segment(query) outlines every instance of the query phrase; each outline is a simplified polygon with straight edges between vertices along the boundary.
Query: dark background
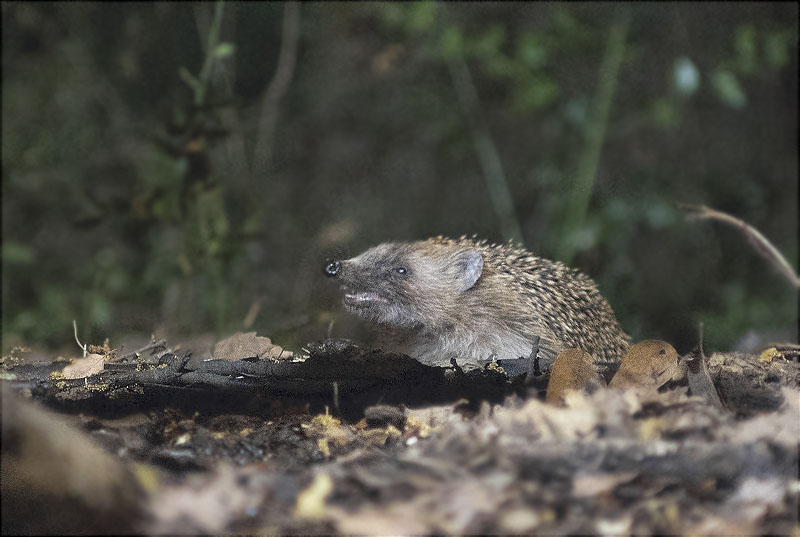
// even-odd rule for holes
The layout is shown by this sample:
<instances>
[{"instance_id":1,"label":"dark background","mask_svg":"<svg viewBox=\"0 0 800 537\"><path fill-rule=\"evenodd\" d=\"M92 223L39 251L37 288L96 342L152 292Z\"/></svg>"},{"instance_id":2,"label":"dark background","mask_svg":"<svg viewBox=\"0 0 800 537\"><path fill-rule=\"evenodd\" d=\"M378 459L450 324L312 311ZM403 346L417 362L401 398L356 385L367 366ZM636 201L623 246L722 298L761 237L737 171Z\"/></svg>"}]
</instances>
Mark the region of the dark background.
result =
<instances>
[{"instance_id":1,"label":"dark background","mask_svg":"<svg viewBox=\"0 0 800 537\"><path fill-rule=\"evenodd\" d=\"M797 294L733 229L709 222L689 222L673 207L676 201L706 204L740 217L761 230L797 267L797 151L798 9L796 3L556 4L267 4L2 3L3 351L20 344L54 347L71 346L73 318L83 339L94 343L154 332L171 337L252 329L294 348L325 335L334 319L333 335L358 335L337 310L336 291L322 276L321 264L328 255L352 255L378 242L474 233L497 242L516 238L538 255L564 260L594 276L633 338L665 338L683 352L696 342L697 322L705 321L708 351L796 338Z\"/></svg>"}]
</instances>

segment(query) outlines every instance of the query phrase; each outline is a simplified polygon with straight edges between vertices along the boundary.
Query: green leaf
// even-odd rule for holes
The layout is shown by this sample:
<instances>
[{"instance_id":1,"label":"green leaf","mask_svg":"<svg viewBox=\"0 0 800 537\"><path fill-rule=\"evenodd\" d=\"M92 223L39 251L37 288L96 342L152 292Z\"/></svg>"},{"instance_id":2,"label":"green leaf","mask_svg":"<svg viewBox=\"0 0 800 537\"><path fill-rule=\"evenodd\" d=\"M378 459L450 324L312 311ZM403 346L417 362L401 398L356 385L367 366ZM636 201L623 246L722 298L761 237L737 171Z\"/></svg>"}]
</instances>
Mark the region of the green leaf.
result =
<instances>
[{"instance_id":1,"label":"green leaf","mask_svg":"<svg viewBox=\"0 0 800 537\"><path fill-rule=\"evenodd\" d=\"M221 59L229 57L233 55L235 51L235 45L231 43L227 42L222 42L215 47L214 54L214 58Z\"/></svg>"},{"instance_id":2,"label":"green leaf","mask_svg":"<svg viewBox=\"0 0 800 537\"><path fill-rule=\"evenodd\" d=\"M764 46L764 51L767 61L772 67L781 68L789 64L791 47L794 45L796 48L797 42L793 43L793 37L791 32L787 31L780 31L771 33L765 37Z\"/></svg>"},{"instance_id":3,"label":"green leaf","mask_svg":"<svg viewBox=\"0 0 800 537\"><path fill-rule=\"evenodd\" d=\"M408 10L408 25L413 30L426 30L431 27L435 19L436 4L433 2L426 1L412 3Z\"/></svg>"},{"instance_id":4,"label":"green leaf","mask_svg":"<svg viewBox=\"0 0 800 537\"><path fill-rule=\"evenodd\" d=\"M442 55L445 59L453 58L463 53L463 37L461 29L457 26L451 25L443 33L440 39L440 47Z\"/></svg>"},{"instance_id":5,"label":"green leaf","mask_svg":"<svg viewBox=\"0 0 800 537\"><path fill-rule=\"evenodd\" d=\"M196 91L200 87L200 83L198 79L188 71L185 67L181 67L178 73L180 77L192 90Z\"/></svg>"},{"instance_id":6,"label":"green leaf","mask_svg":"<svg viewBox=\"0 0 800 537\"><path fill-rule=\"evenodd\" d=\"M733 108L740 109L744 107L747 103L747 96L736 75L729 71L725 70L717 70L712 74L711 83L717 95L723 103Z\"/></svg>"},{"instance_id":7,"label":"green leaf","mask_svg":"<svg viewBox=\"0 0 800 537\"><path fill-rule=\"evenodd\" d=\"M554 4L554 8L552 16L554 26L557 32L562 35L568 35L576 33L579 29L579 24L569 8L566 7L565 4Z\"/></svg>"},{"instance_id":8,"label":"green leaf","mask_svg":"<svg viewBox=\"0 0 800 537\"><path fill-rule=\"evenodd\" d=\"M523 110L532 111L545 107L555 101L558 96L559 91L559 87L557 83L551 79L543 76L533 76L526 83L520 85L520 89L515 96L516 105Z\"/></svg>"},{"instance_id":9,"label":"green leaf","mask_svg":"<svg viewBox=\"0 0 800 537\"><path fill-rule=\"evenodd\" d=\"M736 30L735 39L735 47L737 54L737 65L740 71L745 74L751 74L755 71L757 59L757 47L756 30L751 24L739 26Z\"/></svg>"},{"instance_id":10,"label":"green leaf","mask_svg":"<svg viewBox=\"0 0 800 537\"><path fill-rule=\"evenodd\" d=\"M494 24L474 42L473 49L476 55L490 60L494 59L500 52L500 48L505 40L506 34L505 27L499 24Z\"/></svg>"},{"instance_id":11,"label":"green leaf","mask_svg":"<svg viewBox=\"0 0 800 537\"><path fill-rule=\"evenodd\" d=\"M542 39L538 33L528 32L522 36L518 46L517 55L520 61L528 68L534 70L540 69L546 64L548 57L547 49L543 46Z\"/></svg>"},{"instance_id":12,"label":"green leaf","mask_svg":"<svg viewBox=\"0 0 800 537\"><path fill-rule=\"evenodd\" d=\"M13 242L4 242L2 245L2 259L4 263L22 265L28 265L33 262L34 256L32 248L29 246Z\"/></svg>"},{"instance_id":13,"label":"green leaf","mask_svg":"<svg viewBox=\"0 0 800 537\"><path fill-rule=\"evenodd\" d=\"M650 113L652 120L658 126L666 128L674 127L678 121L678 114L675 105L667 99L659 98L652 103Z\"/></svg>"},{"instance_id":14,"label":"green leaf","mask_svg":"<svg viewBox=\"0 0 800 537\"><path fill-rule=\"evenodd\" d=\"M498 54L492 60L484 59L483 66L488 74L495 78L526 78L531 75L525 70L515 61L502 54Z\"/></svg>"}]
</instances>

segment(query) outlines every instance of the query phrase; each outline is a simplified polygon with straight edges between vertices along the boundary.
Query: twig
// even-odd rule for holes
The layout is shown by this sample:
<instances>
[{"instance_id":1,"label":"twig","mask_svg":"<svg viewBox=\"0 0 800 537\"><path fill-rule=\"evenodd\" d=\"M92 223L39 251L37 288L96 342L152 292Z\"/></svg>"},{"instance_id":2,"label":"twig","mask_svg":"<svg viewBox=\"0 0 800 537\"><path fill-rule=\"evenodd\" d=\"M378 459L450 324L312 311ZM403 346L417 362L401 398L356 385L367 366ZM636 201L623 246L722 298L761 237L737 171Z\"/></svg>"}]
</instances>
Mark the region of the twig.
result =
<instances>
[{"instance_id":1,"label":"twig","mask_svg":"<svg viewBox=\"0 0 800 537\"><path fill-rule=\"evenodd\" d=\"M723 409L724 407L709 372L706 364L706 360L701 352L698 353L690 352L686 359L687 373L687 378L690 390L693 395L703 398L706 402L719 409Z\"/></svg>"},{"instance_id":2,"label":"twig","mask_svg":"<svg viewBox=\"0 0 800 537\"><path fill-rule=\"evenodd\" d=\"M687 212L690 218L699 219L708 219L720 221L736 228L744 234L750 244L756 251L760 255L770 263L796 288L800 288L800 278L791 265L786 259L765 236L756 229L742 220L723 212L701 205L697 205L678 203L677 207Z\"/></svg>"},{"instance_id":3,"label":"twig","mask_svg":"<svg viewBox=\"0 0 800 537\"><path fill-rule=\"evenodd\" d=\"M230 135L225 138L224 142L226 149L227 165L231 171L228 175L232 181L245 180L248 176L249 171L241 123L236 108L231 106L226 106L219 109L223 124L231 126ZM225 88L226 100L234 101L235 62L217 62L217 68ZM201 38L204 53L207 53L207 45L201 37L209 34L210 18L205 5L197 3L193 6L198 34ZM229 17L226 21L226 33L228 41L234 41L232 33L235 29L236 17Z\"/></svg>"},{"instance_id":4,"label":"twig","mask_svg":"<svg viewBox=\"0 0 800 537\"><path fill-rule=\"evenodd\" d=\"M532 349L528 358L530 359L526 379L526 384L531 383L534 377L540 377L542 373L541 371L538 353L539 349L540 337L535 335L532 342Z\"/></svg>"},{"instance_id":5,"label":"twig","mask_svg":"<svg viewBox=\"0 0 800 537\"><path fill-rule=\"evenodd\" d=\"M256 138L251 171L253 178L264 171L272 158L274 133L277 122L280 101L286 92L292 79L296 60L299 37L300 8L298 2L286 2L284 10L282 40L277 67L264 95L260 120Z\"/></svg>"},{"instance_id":6,"label":"twig","mask_svg":"<svg viewBox=\"0 0 800 537\"><path fill-rule=\"evenodd\" d=\"M242 322L242 325L245 330L249 329L253 324L259 313L261 308L261 300L255 300L251 305L245 317Z\"/></svg>"},{"instance_id":7,"label":"twig","mask_svg":"<svg viewBox=\"0 0 800 537\"><path fill-rule=\"evenodd\" d=\"M495 213L500 221L502 232L505 238L522 243L523 236L499 153L480 112L480 101L468 65L459 51L449 58L448 65L460 106L469 126L477 156Z\"/></svg>"},{"instance_id":8,"label":"twig","mask_svg":"<svg viewBox=\"0 0 800 537\"><path fill-rule=\"evenodd\" d=\"M149 350L158 348L163 347L168 350L165 339L163 339L156 341L154 334L151 334L150 342L143 347L133 352L120 357L118 361L125 362L131 359L139 358L141 354Z\"/></svg>"},{"instance_id":9,"label":"twig","mask_svg":"<svg viewBox=\"0 0 800 537\"><path fill-rule=\"evenodd\" d=\"M577 249L576 233L584 223L595 180L602 147L604 143L610 109L616 89L620 68L624 55L628 30L631 16L627 6L620 6L621 10L611 28L600 69L600 77L589 120L585 132L586 145L579 159L578 166L564 215L564 224L562 238L558 245L555 257L566 263L570 263Z\"/></svg>"},{"instance_id":10,"label":"twig","mask_svg":"<svg viewBox=\"0 0 800 537\"><path fill-rule=\"evenodd\" d=\"M335 410L337 415L341 415L341 411L339 401L339 383L335 381L332 383L333 395L333 401ZM327 406L326 408L326 415L327 413Z\"/></svg>"},{"instance_id":11,"label":"twig","mask_svg":"<svg viewBox=\"0 0 800 537\"><path fill-rule=\"evenodd\" d=\"M74 337L76 342L83 352L83 357L87 357L87 344L81 344L81 343L78 338L76 321L73 319L73 323Z\"/></svg>"},{"instance_id":12,"label":"twig","mask_svg":"<svg viewBox=\"0 0 800 537\"><path fill-rule=\"evenodd\" d=\"M705 358L704 349L704 322L700 320L699 325L699 343L698 341L699 349L699 353L701 358Z\"/></svg>"},{"instance_id":13,"label":"twig","mask_svg":"<svg viewBox=\"0 0 800 537\"><path fill-rule=\"evenodd\" d=\"M334 319L332 319L329 323L327 331L327 339L332 339L332 333L334 325Z\"/></svg>"}]
</instances>

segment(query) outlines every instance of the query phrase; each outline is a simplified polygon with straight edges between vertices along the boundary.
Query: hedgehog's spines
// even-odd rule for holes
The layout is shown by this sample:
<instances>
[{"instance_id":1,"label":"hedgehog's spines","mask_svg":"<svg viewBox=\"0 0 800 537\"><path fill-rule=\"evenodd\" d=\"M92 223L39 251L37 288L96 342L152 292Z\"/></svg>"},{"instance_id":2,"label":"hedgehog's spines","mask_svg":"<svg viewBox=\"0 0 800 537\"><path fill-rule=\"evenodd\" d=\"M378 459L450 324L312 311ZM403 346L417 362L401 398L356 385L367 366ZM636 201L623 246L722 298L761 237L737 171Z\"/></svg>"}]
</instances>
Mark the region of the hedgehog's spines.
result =
<instances>
[{"instance_id":1,"label":"hedgehog's spines","mask_svg":"<svg viewBox=\"0 0 800 537\"><path fill-rule=\"evenodd\" d=\"M373 318L405 333L400 349L412 356L433 362L440 357L463 357L470 354L484 360L492 352L505 359L529 354L530 342L536 335L541 338L540 349L555 352L567 348L579 348L592 354L598 362L619 362L630 342L593 280L584 274L559 262L538 257L511 241L499 244L464 235L455 240L440 235L424 241L378 245L356 263L348 264L342 282L360 291L389 293L368 311ZM482 258L481 275L466 292L454 283L458 278L453 259L470 250L478 250ZM411 276L400 280L386 279L384 264L403 255L412 265ZM417 326L412 333L406 331L408 326Z\"/></svg>"}]
</instances>

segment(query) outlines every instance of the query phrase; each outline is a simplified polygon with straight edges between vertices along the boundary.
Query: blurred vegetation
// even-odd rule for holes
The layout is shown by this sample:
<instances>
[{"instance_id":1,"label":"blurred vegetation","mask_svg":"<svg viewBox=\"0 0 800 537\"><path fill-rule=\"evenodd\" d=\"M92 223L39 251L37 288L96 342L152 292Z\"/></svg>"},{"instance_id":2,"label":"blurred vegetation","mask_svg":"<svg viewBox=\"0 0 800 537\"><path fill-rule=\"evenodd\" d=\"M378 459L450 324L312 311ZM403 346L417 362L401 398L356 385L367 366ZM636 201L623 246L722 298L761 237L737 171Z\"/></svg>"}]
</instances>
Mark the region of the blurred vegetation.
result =
<instances>
[{"instance_id":1,"label":"blurred vegetation","mask_svg":"<svg viewBox=\"0 0 800 537\"><path fill-rule=\"evenodd\" d=\"M566 260L594 276L634 338L666 338L683 351L696 342L696 322L705 320L708 349L731 348L750 331L767 338L796 339L797 295L733 230L707 222L686 222L673 206L676 201L706 204L740 217L761 230L797 266L797 146L798 12L797 3L643 4L239 3L19 3L2 3L3 347L23 343L53 346L71 341L71 319L76 319L84 341L155 331L173 335L255 329L291 346L324 336L336 314L335 292L320 275L325 256L354 253L381 241L476 233L492 240L518 239L538 255Z\"/></svg>"}]
</instances>

